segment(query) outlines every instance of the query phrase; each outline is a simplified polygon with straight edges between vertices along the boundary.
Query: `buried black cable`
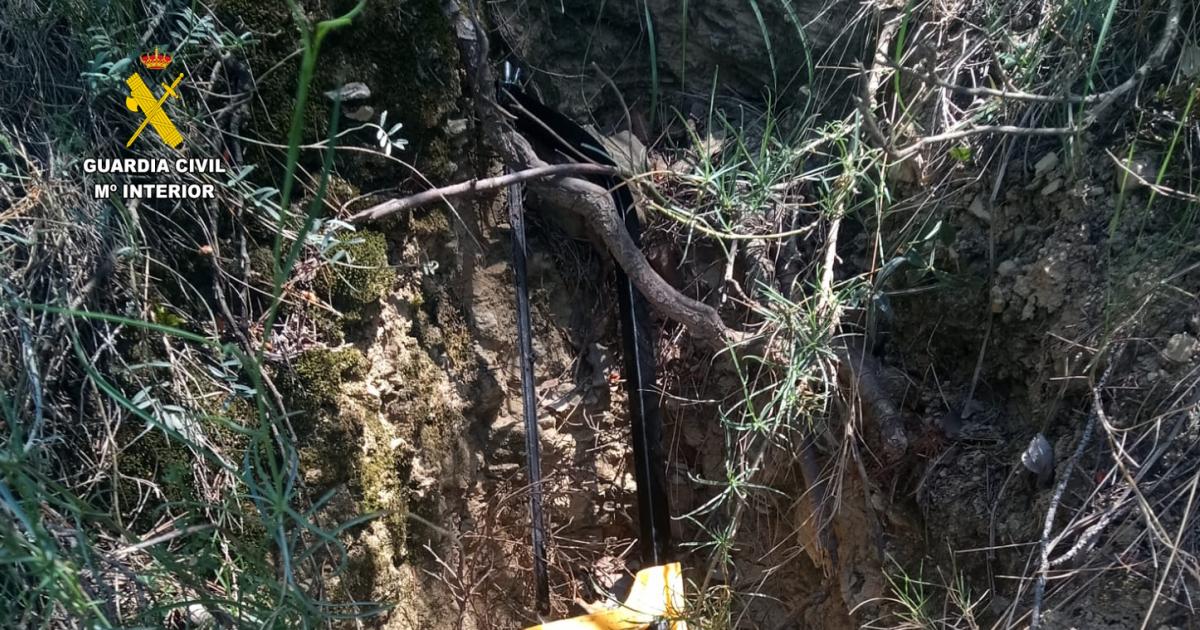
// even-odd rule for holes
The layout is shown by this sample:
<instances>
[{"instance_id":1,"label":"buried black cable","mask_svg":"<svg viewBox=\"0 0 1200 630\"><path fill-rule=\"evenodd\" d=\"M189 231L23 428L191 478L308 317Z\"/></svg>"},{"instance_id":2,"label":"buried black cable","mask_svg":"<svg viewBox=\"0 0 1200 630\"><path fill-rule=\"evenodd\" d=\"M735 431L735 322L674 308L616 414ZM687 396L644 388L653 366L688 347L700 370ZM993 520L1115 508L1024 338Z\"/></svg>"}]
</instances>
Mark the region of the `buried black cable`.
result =
<instances>
[{"instance_id":1,"label":"buried black cable","mask_svg":"<svg viewBox=\"0 0 1200 630\"><path fill-rule=\"evenodd\" d=\"M527 469L530 492L530 510L532 537L535 595L539 612L549 614L549 586L546 548L545 523L542 506L542 479L540 461L540 443L537 419L537 404L533 363L532 335L526 264L527 252L523 211L523 186L519 182L508 185L508 211L511 233L513 268L517 308L518 349L520 368Z\"/></svg>"},{"instance_id":2,"label":"buried black cable","mask_svg":"<svg viewBox=\"0 0 1200 630\"><path fill-rule=\"evenodd\" d=\"M509 220L511 229L513 267L517 307L518 342L528 478L530 491L530 513L532 524L533 568L535 583L535 593L539 611L543 613L549 613L549 588L546 552L545 524L542 507L542 478L540 464L540 445L537 421L537 401L535 392L531 324L526 265L526 245L523 216L522 185L516 182L508 187Z\"/></svg>"},{"instance_id":3,"label":"buried black cable","mask_svg":"<svg viewBox=\"0 0 1200 630\"><path fill-rule=\"evenodd\" d=\"M657 565L664 562L670 543L670 524L662 439L662 421L656 382L654 352L646 301L618 266L616 274L624 360L626 389L628 394L637 496L640 555L644 565ZM602 165L615 166L615 162L597 139L573 121L543 104L510 81L500 85L500 104L508 107L514 118L514 127L525 136L573 161L592 161ZM641 227L631 193L626 184L611 176L597 176L590 180L612 191L613 201L634 243L640 245Z\"/></svg>"}]
</instances>

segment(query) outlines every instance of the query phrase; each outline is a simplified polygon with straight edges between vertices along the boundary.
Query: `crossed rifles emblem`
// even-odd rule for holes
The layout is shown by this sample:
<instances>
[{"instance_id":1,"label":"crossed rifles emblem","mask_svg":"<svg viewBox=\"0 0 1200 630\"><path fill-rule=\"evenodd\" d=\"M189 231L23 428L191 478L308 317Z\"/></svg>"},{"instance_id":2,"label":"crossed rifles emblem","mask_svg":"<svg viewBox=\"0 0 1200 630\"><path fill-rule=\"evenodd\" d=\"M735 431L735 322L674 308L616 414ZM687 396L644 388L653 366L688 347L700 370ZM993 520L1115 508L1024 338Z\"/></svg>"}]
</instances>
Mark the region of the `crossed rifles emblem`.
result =
<instances>
[{"instance_id":1,"label":"crossed rifles emblem","mask_svg":"<svg viewBox=\"0 0 1200 630\"><path fill-rule=\"evenodd\" d=\"M160 98L156 98L137 72L126 79L126 83L130 90L130 95L126 99L126 107L131 111L141 111L145 118L125 145L128 149L147 126L151 126L164 143L173 148L177 148L183 142L183 138L163 109L163 103L170 97L181 99L176 89L184 74L179 74L169 86L164 83L160 84L165 90ZM157 47L153 54L148 53L141 55L141 61L148 69L159 70L165 69L172 61L172 56L159 53Z\"/></svg>"}]
</instances>

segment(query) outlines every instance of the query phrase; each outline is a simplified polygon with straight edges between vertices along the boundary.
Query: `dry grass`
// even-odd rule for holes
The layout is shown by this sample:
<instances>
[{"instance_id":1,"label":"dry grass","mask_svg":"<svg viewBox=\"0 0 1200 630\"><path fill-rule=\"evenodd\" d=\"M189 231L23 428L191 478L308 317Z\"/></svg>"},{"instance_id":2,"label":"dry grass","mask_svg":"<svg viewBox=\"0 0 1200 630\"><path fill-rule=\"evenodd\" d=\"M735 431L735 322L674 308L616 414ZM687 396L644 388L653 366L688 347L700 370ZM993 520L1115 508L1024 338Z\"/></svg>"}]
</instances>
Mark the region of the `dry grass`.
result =
<instances>
[{"instance_id":1,"label":"dry grass","mask_svg":"<svg viewBox=\"0 0 1200 630\"><path fill-rule=\"evenodd\" d=\"M279 201L275 190L250 185L243 172L226 175L188 174L183 182L215 184L219 198L205 202L144 202L94 199L90 190L106 177L82 173L83 157L128 157L123 144L133 128L121 105L123 80L138 52L152 39L176 51L175 65L194 78L174 119L187 139L181 157L241 154L229 135L250 96L238 79L237 55L248 38L223 31L209 15L152 6L91 7L17 2L7 4L0 16L0 44L7 70L0 84L0 360L0 451L4 452L0 486L0 615L10 627L221 626L249 627L310 625L370 612L370 604L337 604L321 578L336 574L343 554L338 537L351 523L332 523L321 514L328 497L310 497L297 476L297 452L286 409L258 350L272 335L277 359L289 344L287 317L276 332L268 317L275 278L251 271L248 251L265 231L294 241L304 218ZM298 267L326 266L321 238L336 243L336 232L320 228ZM181 156L143 137L137 156L174 159Z\"/></svg>"},{"instance_id":2,"label":"dry grass","mask_svg":"<svg viewBox=\"0 0 1200 630\"><path fill-rule=\"evenodd\" d=\"M1126 175L1120 184L1107 250L1089 318L1102 323L1070 342L1074 348L1089 348L1092 396L1065 398L1094 419L1075 428L1070 447L1080 453L1059 469L1060 480L1043 536L1044 563L1033 556L1002 614L990 609L995 592L969 589L955 571L918 597L901 567L893 578L874 627L1002 627L1040 621L1041 610L1063 615L1105 580L1145 580L1154 596L1137 601L1143 626L1190 608L1197 578L1195 520L1197 390L1196 372L1182 368L1148 389L1138 367L1127 360L1109 383L1096 383L1108 347L1131 344L1143 359L1166 343L1162 327L1180 325L1162 310L1195 302L1196 250L1195 146L1200 137L1194 110L1198 76L1177 61L1182 47L1195 47L1197 18L1182 2L914 3L874 7L858 17L870 25L872 62L856 67L840 59L817 59L813 101L836 95L847 80L854 83L854 110L840 114L835 104L817 114L821 127L781 108L727 122L719 109L675 134L689 139L672 159L677 168L653 173L647 204L664 218L648 238L672 240L694 260L724 269L722 284L683 278L697 298L723 304L723 314L770 338L806 349L799 355L732 347L728 353L744 387L719 408L726 432L726 478L700 480L711 498L684 518L695 523L695 547L712 560L700 584L726 605L705 607L697 621L706 627L739 627L759 593L719 583L742 563L777 567L795 557L794 544L757 545L762 529L741 535L742 513L770 501L777 478L761 467L765 451L801 453L811 430L822 436L824 471L803 484L833 505L862 498L842 495L846 475L869 477L862 464L864 447L862 427L843 423L826 400L837 388L829 361L841 335L866 336L868 348L897 296L944 290L950 281L943 223L947 202L979 189L985 213L1000 204L1013 159L1058 150L1073 177L1086 181L1104 177L1088 156L1104 146L1129 148L1111 158ZM852 251L836 238L843 215L867 227L866 251ZM990 323L980 333L967 405L987 371ZM924 276L916 288L889 289L900 274ZM1133 297L1123 292L1132 273L1151 283ZM1137 226L1132 241L1114 239L1118 226ZM823 255L835 252L865 260L868 268ZM993 274L998 262L993 239L986 266ZM1087 441L1093 426L1101 439Z\"/></svg>"}]
</instances>

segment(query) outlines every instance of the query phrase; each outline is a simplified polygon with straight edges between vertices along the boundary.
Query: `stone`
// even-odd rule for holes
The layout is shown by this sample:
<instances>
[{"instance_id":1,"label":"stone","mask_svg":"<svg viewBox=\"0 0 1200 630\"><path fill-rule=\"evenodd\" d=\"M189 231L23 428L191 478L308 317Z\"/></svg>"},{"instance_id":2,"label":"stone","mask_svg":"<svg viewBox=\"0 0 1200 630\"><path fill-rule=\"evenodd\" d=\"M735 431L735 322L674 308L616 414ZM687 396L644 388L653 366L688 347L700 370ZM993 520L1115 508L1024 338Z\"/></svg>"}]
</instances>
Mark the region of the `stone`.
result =
<instances>
[{"instance_id":1,"label":"stone","mask_svg":"<svg viewBox=\"0 0 1200 630\"><path fill-rule=\"evenodd\" d=\"M1040 177L1048 173L1058 166L1060 160L1057 152L1051 151L1045 155L1035 163L1034 168L1035 176Z\"/></svg>"},{"instance_id":2,"label":"stone","mask_svg":"<svg viewBox=\"0 0 1200 630\"><path fill-rule=\"evenodd\" d=\"M1169 361L1180 364L1187 363L1192 359L1200 345L1200 341L1186 333L1179 333L1174 335L1169 339L1167 344L1162 353L1163 357Z\"/></svg>"},{"instance_id":3,"label":"stone","mask_svg":"<svg viewBox=\"0 0 1200 630\"><path fill-rule=\"evenodd\" d=\"M986 209L982 194L978 194L974 198L968 208L969 213L982 221L990 223L992 219L991 213Z\"/></svg>"},{"instance_id":4,"label":"stone","mask_svg":"<svg viewBox=\"0 0 1200 630\"><path fill-rule=\"evenodd\" d=\"M326 97L332 100L340 99L344 101L361 100L370 98L371 94L370 88L365 84L361 82L350 82L337 89L325 92Z\"/></svg>"}]
</instances>

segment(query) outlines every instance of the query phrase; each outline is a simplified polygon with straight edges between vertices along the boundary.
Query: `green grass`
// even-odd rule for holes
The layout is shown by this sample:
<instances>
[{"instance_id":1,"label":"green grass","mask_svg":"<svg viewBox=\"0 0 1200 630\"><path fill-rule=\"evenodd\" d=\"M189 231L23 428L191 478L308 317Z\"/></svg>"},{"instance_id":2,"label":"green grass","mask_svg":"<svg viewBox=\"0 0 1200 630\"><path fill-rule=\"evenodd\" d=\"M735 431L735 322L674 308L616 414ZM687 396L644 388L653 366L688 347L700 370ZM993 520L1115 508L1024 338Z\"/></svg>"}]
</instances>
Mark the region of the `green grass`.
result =
<instances>
[{"instance_id":1,"label":"green grass","mask_svg":"<svg viewBox=\"0 0 1200 630\"><path fill-rule=\"evenodd\" d=\"M62 303L49 292L16 286L1 280L0 312L8 328L0 354L20 361L18 372L0 370L0 416L7 432L0 447L0 507L9 518L0 519L0 617L19 627L152 627L209 620L231 627L307 627L379 613L380 606L322 594L322 583L346 567L345 533L376 516L369 514L334 523L324 514L334 491L313 497L301 481L296 444L290 439L290 411L269 395L265 350L223 341L195 326L187 308L153 307L154 321L125 312L101 312ZM329 174L337 128L334 124L308 214L297 218L290 210L304 108L322 39L361 11L362 1L346 15L310 26L293 4L302 35L303 58L279 204L237 177L226 186L275 216L275 261L265 329L270 331L288 281L317 218ZM145 227L131 208L118 205L120 223L78 227L80 237L90 237L92 229L117 230L118 253L133 261L155 244L143 240ZM29 153L16 128L4 129L10 167L0 174L7 182L30 186L42 180L36 157ZM115 272L113 281L159 289L185 277L173 269L160 283L138 275L136 265ZM62 417L62 378L83 392L84 418ZM35 250L36 242L6 228L0 235L0 248L16 256ZM92 63L86 76L100 93L113 87L103 78L123 71L121 64ZM49 327L56 329L71 362L47 361L37 347L48 342ZM101 30L92 32L96 59L111 58L118 45ZM73 194L68 185L47 191L46 208L59 211L57 196ZM118 343L124 355L114 358L98 340ZM112 30L112 15L91 15ZM223 489L217 496L202 496L211 483ZM188 29L183 48L196 36ZM128 15L129 29L141 24ZM293 234L285 251L284 232Z\"/></svg>"},{"instance_id":2,"label":"green grass","mask_svg":"<svg viewBox=\"0 0 1200 630\"><path fill-rule=\"evenodd\" d=\"M892 558L892 564L885 573L888 590L886 597L864 603L864 608L869 605L883 608L887 611L864 624L863 628L897 630L976 629L981 627L978 618L978 610L985 597L973 598L965 578L960 573L948 580L939 572L939 580L933 580L923 577L924 565L918 566L915 576Z\"/></svg>"},{"instance_id":3,"label":"green grass","mask_svg":"<svg viewBox=\"0 0 1200 630\"><path fill-rule=\"evenodd\" d=\"M833 340L845 309L861 302L865 278L851 277L823 285L824 265L816 262L805 265L794 279L774 278L773 273L741 288L740 299L750 298L759 337L755 341L726 348L717 359L736 377L739 386L715 408L723 440L721 469L715 474L690 476L704 498L679 517L697 534L683 545L696 561L697 610L690 622L705 629L735 627L746 606L769 595L724 584L719 576L731 573L749 556L763 563L784 552L746 532L759 504L791 500L772 480L766 465L782 452L795 452L811 433L825 428L835 387L831 379ZM690 172L670 175L669 194L651 192L650 206L669 219L668 226L684 251L699 239L716 245L730 262L745 248L772 247L827 229L832 222L872 213L874 196L860 194L878 185L880 154L855 139L853 128L842 124L790 126L782 122L788 112L770 102L761 116L735 122L713 106L706 127L725 139L720 150L709 150L706 138L692 132L687 153L695 162ZM797 209L790 191L801 185L812 191L808 202ZM810 167L814 153L825 158L823 166Z\"/></svg>"}]
</instances>

